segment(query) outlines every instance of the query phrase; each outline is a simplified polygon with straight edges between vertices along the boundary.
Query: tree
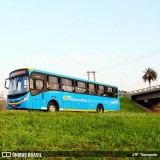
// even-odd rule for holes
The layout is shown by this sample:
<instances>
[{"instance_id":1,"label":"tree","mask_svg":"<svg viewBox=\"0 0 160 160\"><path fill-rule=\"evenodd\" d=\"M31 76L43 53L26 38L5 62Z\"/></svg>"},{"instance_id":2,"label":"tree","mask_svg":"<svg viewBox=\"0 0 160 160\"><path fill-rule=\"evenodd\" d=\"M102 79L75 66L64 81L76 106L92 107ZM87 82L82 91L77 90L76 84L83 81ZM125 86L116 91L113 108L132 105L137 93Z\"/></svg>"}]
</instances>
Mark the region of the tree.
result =
<instances>
[{"instance_id":1,"label":"tree","mask_svg":"<svg viewBox=\"0 0 160 160\"><path fill-rule=\"evenodd\" d=\"M144 82L148 81L149 83L150 88L151 86L151 81L157 80L157 72L153 69L149 67L145 69L144 74L142 78L144 81Z\"/></svg>"}]
</instances>

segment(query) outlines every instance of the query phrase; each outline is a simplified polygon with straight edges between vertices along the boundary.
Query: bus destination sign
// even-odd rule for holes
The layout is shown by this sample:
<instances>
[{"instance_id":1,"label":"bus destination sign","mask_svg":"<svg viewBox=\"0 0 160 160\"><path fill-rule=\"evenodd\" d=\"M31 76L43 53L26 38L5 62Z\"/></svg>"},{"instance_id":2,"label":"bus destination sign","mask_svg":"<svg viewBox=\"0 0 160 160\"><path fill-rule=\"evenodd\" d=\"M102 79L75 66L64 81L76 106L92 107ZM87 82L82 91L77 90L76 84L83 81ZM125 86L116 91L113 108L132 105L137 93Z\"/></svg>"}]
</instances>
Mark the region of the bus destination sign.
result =
<instances>
[{"instance_id":1,"label":"bus destination sign","mask_svg":"<svg viewBox=\"0 0 160 160\"><path fill-rule=\"evenodd\" d=\"M15 71L11 73L10 72L10 77L14 77L18 75L22 75L27 73L27 70L18 70L20 71Z\"/></svg>"}]
</instances>

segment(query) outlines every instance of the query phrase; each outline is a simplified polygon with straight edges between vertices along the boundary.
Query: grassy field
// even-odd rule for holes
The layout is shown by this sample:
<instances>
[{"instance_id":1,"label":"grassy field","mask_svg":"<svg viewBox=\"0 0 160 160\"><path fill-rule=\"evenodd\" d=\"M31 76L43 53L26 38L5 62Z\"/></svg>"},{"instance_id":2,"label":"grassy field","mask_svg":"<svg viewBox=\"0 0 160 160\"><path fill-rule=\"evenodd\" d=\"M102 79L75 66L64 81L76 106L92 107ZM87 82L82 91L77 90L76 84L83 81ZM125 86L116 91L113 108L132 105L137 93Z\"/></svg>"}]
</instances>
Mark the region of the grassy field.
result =
<instances>
[{"instance_id":1,"label":"grassy field","mask_svg":"<svg viewBox=\"0 0 160 160\"><path fill-rule=\"evenodd\" d=\"M146 111L138 106L138 105L133 102L129 99L124 96L121 96L120 99L121 104L121 108L120 112L125 113L125 112L134 113L145 113Z\"/></svg>"},{"instance_id":2,"label":"grassy field","mask_svg":"<svg viewBox=\"0 0 160 160\"><path fill-rule=\"evenodd\" d=\"M5 151L160 151L160 126L159 119L160 115L157 113L147 113L127 99L121 96L121 111L117 112L110 112L102 114L92 113L64 112L51 113L35 111L34 112L12 111L0 111L0 150Z\"/></svg>"}]
</instances>

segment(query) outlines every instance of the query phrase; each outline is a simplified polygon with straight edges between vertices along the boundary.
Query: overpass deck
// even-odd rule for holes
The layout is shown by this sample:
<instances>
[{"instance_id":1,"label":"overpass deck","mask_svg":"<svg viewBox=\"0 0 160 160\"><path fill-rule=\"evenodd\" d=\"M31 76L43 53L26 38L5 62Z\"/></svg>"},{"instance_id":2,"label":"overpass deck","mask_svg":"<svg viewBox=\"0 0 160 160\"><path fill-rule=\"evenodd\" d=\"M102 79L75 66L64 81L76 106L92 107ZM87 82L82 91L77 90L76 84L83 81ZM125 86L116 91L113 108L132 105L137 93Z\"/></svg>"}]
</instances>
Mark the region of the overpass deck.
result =
<instances>
[{"instance_id":1,"label":"overpass deck","mask_svg":"<svg viewBox=\"0 0 160 160\"><path fill-rule=\"evenodd\" d=\"M160 90L160 85L158 85L154 86L145 88L132 91L126 93L132 95L140 94L147 93L155 91Z\"/></svg>"},{"instance_id":2,"label":"overpass deck","mask_svg":"<svg viewBox=\"0 0 160 160\"><path fill-rule=\"evenodd\" d=\"M155 86L151 87L150 87L137 90L129 92L126 94L130 96L132 100L140 104L153 109L153 110L160 111L160 85Z\"/></svg>"}]
</instances>

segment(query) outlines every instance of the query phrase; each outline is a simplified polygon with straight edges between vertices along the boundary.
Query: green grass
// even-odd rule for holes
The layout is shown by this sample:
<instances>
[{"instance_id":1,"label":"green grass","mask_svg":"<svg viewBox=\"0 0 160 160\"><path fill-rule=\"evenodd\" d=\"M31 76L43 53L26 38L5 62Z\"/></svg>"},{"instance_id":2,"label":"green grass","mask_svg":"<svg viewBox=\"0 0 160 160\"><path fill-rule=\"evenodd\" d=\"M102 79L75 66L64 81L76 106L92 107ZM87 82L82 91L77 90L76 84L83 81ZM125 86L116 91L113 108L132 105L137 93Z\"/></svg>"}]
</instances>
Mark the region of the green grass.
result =
<instances>
[{"instance_id":1,"label":"green grass","mask_svg":"<svg viewBox=\"0 0 160 160\"><path fill-rule=\"evenodd\" d=\"M94 113L63 112L51 113L35 111L34 112L6 111L0 111L0 150L5 151L159 151L160 137L160 128L159 117L160 117L158 113L146 113L142 110L137 108L134 104L130 105L132 103L123 97L121 102L122 110L119 112L110 112L102 114Z\"/></svg>"},{"instance_id":2,"label":"green grass","mask_svg":"<svg viewBox=\"0 0 160 160\"><path fill-rule=\"evenodd\" d=\"M123 113L125 112L136 113L145 113L146 111L138 106L137 104L133 102L129 99L124 96L121 96L120 98L121 108L120 112L124 112Z\"/></svg>"},{"instance_id":3,"label":"green grass","mask_svg":"<svg viewBox=\"0 0 160 160\"><path fill-rule=\"evenodd\" d=\"M8 111L6 112L1 112L1 124L0 139L0 150L55 150L64 150L68 151L75 150L85 150L89 151L96 150L113 150L117 151L138 150L159 150L160 137L158 136L160 132L159 118L159 114L138 114L132 113L124 114L107 113L103 114L83 113L55 113L33 112L24 112Z\"/></svg>"}]
</instances>

